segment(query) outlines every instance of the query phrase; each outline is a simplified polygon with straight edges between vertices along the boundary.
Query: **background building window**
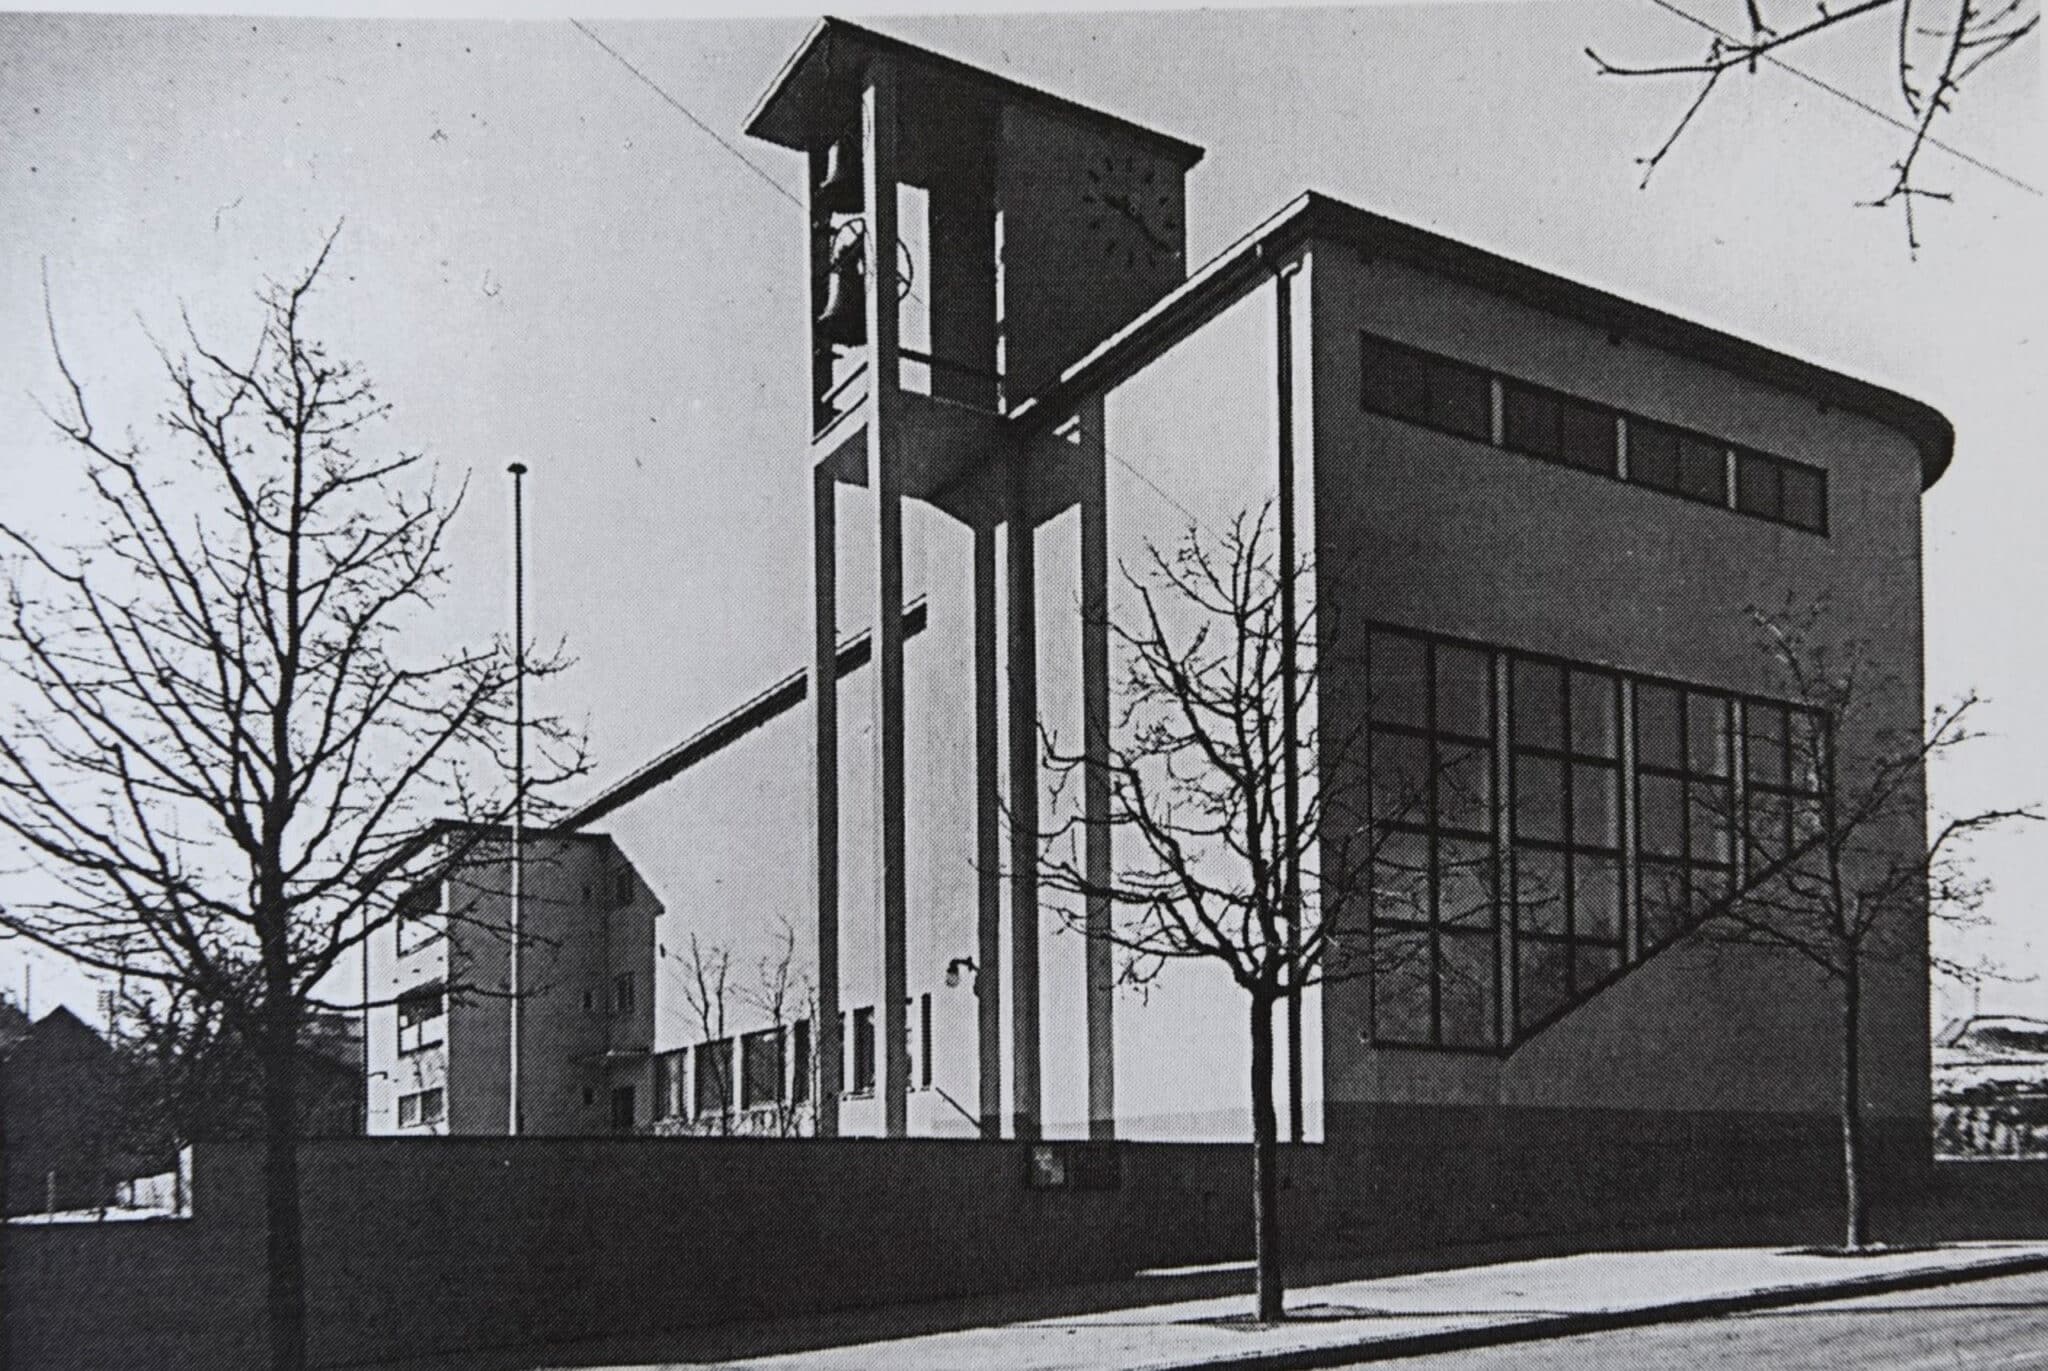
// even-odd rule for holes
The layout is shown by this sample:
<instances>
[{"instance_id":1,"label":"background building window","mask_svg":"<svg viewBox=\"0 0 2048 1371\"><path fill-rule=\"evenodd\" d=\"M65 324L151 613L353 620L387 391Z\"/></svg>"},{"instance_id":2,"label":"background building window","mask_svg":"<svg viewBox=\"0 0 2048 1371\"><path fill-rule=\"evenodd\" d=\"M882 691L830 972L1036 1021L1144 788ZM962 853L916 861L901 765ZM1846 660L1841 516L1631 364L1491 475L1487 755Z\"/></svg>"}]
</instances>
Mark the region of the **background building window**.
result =
<instances>
[{"instance_id":1,"label":"background building window","mask_svg":"<svg viewBox=\"0 0 2048 1371\"><path fill-rule=\"evenodd\" d=\"M696 1048L696 1067L694 1085L694 1112L699 1119L724 1115L732 1108L734 1052L732 1039L728 1038L701 1044Z\"/></svg>"},{"instance_id":2,"label":"background building window","mask_svg":"<svg viewBox=\"0 0 2048 1371\"><path fill-rule=\"evenodd\" d=\"M632 1013L635 1007L635 977L630 971L615 976L613 982L613 1010L615 1014L624 1015Z\"/></svg>"},{"instance_id":3,"label":"background building window","mask_svg":"<svg viewBox=\"0 0 2048 1371\"><path fill-rule=\"evenodd\" d=\"M874 1011L872 1007L853 1010L851 1018L851 1048L852 1064L850 1093L857 1094L871 1094L875 1087L876 1065Z\"/></svg>"},{"instance_id":4,"label":"background building window","mask_svg":"<svg viewBox=\"0 0 2048 1371\"><path fill-rule=\"evenodd\" d=\"M630 1134L635 1130L637 1106L635 1088L630 1085L614 1087L611 1093L610 1123L613 1132L619 1134Z\"/></svg>"},{"instance_id":5,"label":"background building window","mask_svg":"<svg viewBox=\"0 0 2048 1371\"><path fill-rule=\"evenodd\" d=\"M1645 956L1682 934L1729 894L1734 876L1733 824L1735 795L1732 761L1732 711L1730 698L1714 693L1644 680L1635 686L1635 770L1640 952Z\"/></svg>"},{"instance_id":6,"label":"background building window","mask_svg":"<svg viewBox=\"0 0 2048 1371\"><path fill-rule=\"evenodd\" d=\"M404 956L430 944L446 933L446 887L444 881L434 880L419 884L400 897L395 906L395 923L398 955Z\"/></svg>"},{"instance_id":7,"label":"background building window","mask_svg":"<svg viewBox=\"0 0 2048 1371\"><path fill-rule=\"evenodd\" d=\"M397 1102L399 1127L427 1126L441 1122L444 1116L444 1091L440 1088L431 1088L423 1091L400 1096Z\"/></svg>"},{"instance_id":8,"label":"background building window","mask_svg":"<svg viewBox=\"0 0 2048 1371\"><path fill-rule=\"evenodd\" d=\"M1483 370L1366 335L1362 337L1362 392L1365 409L1481 442L1492 442L1491 377Z\"/></svg>"},{"instance_id":9,"label":"background building window","mask_svg":"<svg viewBox=\"0 0 2048 1371\"><path fill-rule=\"evenodd\" d=\"M799 1019L792 1026L792 1098L794 1103L801 1104L807 1103L811 1096L812 1055L811 1024L808 1019Z\"/></svg>"},{"instance_id":10,"label":"background building window","mask_svg":"<svg viewBox=\"0 0 2048 1371\"><path fill-rule=\"evenodd\" d=\"M779 1103L783 1097L784 1055L784 1037L780 1027L744 1035L741 1042L742 1107L752 1108Z\"/></svg>"},{"instance_id":11,"label":"background building window","mask_svg":"<svg viewBox=\"0 0 2048 1371\"><path fill-rule=\"evenodd\" d=\"M445 994L442 986L438 983L406 992L398 997L396 1004L398 1047L401 1054L416 1052L441 1044L445 1037Z\"/></svg>"},{"instance_id":12,"label":"background building window","mask_svg":"<svg viewBox=\"0 0 2048 1371\"><path fill-rule=\"evenodd\" d=\"M684 1085L686 1073L687 1049L676 1049L656 1054L653 1060L653 1113L655 1118L679 1118L685 1113Z\"/></svg>"},{"instance_id":13,"label":"background building window","mask_svg":"<svg viewBox=\"0 0 2048 1371\"><path fill-rule=\"evenodd\" d=\"M1515 1022L1519 1032L1536 1026L1591 993L1620 970L1624 956L1619 680L1613 674L1516 656L1511 667L1512 816Z\"/></svg>"},{"instance_id":14,"label":"background building window","mask_svg":"<svg viewBox=\"0 0 2048 1371\"><path fill-rule=\"evenodd\" d=\"M1397 631L1375 630L1368 639L1369 825L1373 847L1370 911L1374 965L1373 1032L1379 1041L1450 1047L1487 1047L1497 1044L1497 913L1494 842L1494 698L1490 652Z\"/></svg>"}]
</instances>

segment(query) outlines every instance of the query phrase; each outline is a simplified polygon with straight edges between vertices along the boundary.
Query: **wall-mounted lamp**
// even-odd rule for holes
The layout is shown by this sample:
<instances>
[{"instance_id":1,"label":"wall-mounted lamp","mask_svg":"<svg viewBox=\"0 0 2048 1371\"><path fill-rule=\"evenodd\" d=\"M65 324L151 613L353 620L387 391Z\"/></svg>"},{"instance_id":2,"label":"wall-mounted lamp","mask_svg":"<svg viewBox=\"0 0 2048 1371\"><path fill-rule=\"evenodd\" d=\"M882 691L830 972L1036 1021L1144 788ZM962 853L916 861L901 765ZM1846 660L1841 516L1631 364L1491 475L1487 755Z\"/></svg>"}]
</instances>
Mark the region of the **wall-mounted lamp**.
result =
<instances>
[{"instance_id":1,"label":"wall-mounted lamp","mask_svg":"<svg viewBox=\"0 0 2048 1371\"><path fill-rule=\"evenodd\" d=\"M978 966L972 957L957 957L948 962L945 972L945 983L950 988L957 988L960 984L963 970L976 976L976 988L978 994Z\"/></svg>"}]
</instances>

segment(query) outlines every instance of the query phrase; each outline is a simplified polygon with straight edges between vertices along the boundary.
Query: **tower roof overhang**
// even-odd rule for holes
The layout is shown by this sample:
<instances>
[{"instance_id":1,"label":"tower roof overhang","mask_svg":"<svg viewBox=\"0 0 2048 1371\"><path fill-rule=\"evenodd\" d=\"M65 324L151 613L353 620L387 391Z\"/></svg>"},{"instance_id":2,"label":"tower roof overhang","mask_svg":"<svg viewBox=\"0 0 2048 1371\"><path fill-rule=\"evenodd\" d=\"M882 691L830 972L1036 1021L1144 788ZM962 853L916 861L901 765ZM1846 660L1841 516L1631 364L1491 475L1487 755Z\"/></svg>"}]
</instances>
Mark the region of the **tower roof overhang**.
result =
<instances>
[{"instance_id":1,"label":"tower roof overhang","mask_svg":"<svg viewBox=\"0 0 2048 1371\"><path fill-rule=\"evenodd\" d=\"M752 136L799 152L825 145L843 132L841 121L849 84L876 57L888 57L916 70L919 80L942 95L1023 105L1099 129L1120 139L1146 145L1188 170L1204 155L1199 146L944 55L840 19L821 19L785 64L748 117L743 130ZM933 103L943 106L952 102L941 98Z\"/></svg>"}]
</instances>

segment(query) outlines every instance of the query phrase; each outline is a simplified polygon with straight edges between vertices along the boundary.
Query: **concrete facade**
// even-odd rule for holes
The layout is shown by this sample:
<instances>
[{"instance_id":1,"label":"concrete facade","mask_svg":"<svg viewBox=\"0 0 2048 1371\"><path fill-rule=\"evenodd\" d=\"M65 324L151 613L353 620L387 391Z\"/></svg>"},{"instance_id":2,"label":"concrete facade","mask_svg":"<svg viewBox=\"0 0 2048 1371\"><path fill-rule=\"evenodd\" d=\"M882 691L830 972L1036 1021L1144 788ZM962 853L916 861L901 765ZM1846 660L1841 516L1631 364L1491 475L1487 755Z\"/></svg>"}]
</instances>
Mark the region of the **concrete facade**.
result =
<instances>
[{"instance_id":1,"label":"concrete facade","mask_svg":"<svg viewBox=\"0 0 2048 1371\"><path fill-rule=\"evenodd\" d=\"M1789 958L1653 929L1638 702L1678 686L1725 701L1725 777L1748 727L1791 695L1758 645L1750 610L1826 603L1824 637L1869 645L1880 682L1833 746L1845 773L1922 717L1919 497L1950 456L1947 422L1914 402L1672 316L1321 197L1305 196L1186 280L1131 276L1105 296L1076 265L1069 312L1048 305L1046 261L1076 261L1099 145L1132 148L1126 173L1174 208L1198 151L844 24L826 24L783 75L749 131L825 162L826 142L858 144L865 201L899 213L896 179L951 194L932 110L1001 112L992 205L1004 211L1003 270L959 301L920 299L914 326L868 293L862 374L822 346L809 475L791 494L814 503L814 658L801 689L651 784L619 787L592 805L670 905L655 931L661 1004L674 1003L674 952L693 935L752 968L791 927L818 1013L817 1132L1225 1139L1245 1136L1245 1002L1216 967L1182 965L1138 992L1098 935L1106 909L1056 900L1038 887L1029 835L1067 825L1092 871L1116 862L1101 795L1125 662L1097 607L1126 623L1145 550L1262 510L1300 543L1323 661L1310 721L1327 739L1371 732L1366 643L1374 631L1428 634L1487 663L1491 861L1534 864L1512 826L1523 754L1514 713L1525 659L1614 682L1608 826L1611 950L1578 945L1578 987L1540 1023L1516 1017L1542 966L1519 958L1523 912L1495 893L1476 1037L1446 1046L1404 1045L1374 1025L1375 975L1306 996L1294 1054L1304 1131L1360 1182L1345 1192L1359 1224L1426 1175L1427 1208L1447 1235L1520 1214L1531 1223L1615 1188L1642 1196L1813 1189L1830 1174L1839 1047L1830 994ZM1909 1172L1928 1157L1925 920L1865 987L1864 1098L1879 1162ZM1368 348L1393 345L1461 370L1481 399L1467 431L1378 413L1362 391ZM1514 451L1503 407L1526 385L1596 408L1622 463L1605 475ZM971 403L914 378L908 358L950 335L1029 360ZM1699 499L1653 487L1647 474L1666 427L1709 455ZM1822 492L1825 509L1758 517L1745 481L1783 468ZM1309 786L1368 790L1372 769L1327 757ZM871 1075L835 1030L866 1012L879 1038ZM1041 738L1089 757L1064 784L1040 763ZM1925 834L1904 818L1872 845L1910 858ZM694 1028L659 1008L656 1050L688 1047ZM991 333L958 325L1010 288ZM825 50L859 81L815 85ZM1290 508L1277 506L1283 446L1295 469ZM846 654L878 625L871 666ZM1092 311L1121 300L1121 327Z\"/></svg>"},{"instance_id":2,"label":"concrete facade","mask_svg":"<svg viewBox=\"0 0 2048 1371\"><path fill-rule=\"evenodd\" d=\"M660 902L610 840L599 835L528 837L521 916L522 990L512 993L510 962L512 916L509 840L489 840L470 851L413 908L376 929L365 953L372 1002L368 1025L367 1133L485 1136L509 1132L511 1014L519 1013L521 1134L573 1136L629 1131L652 1119L649 1055L653 1042L653 935ZM630 1121L613 1113L630 1107Z\"/></svg>"}]
</instances>

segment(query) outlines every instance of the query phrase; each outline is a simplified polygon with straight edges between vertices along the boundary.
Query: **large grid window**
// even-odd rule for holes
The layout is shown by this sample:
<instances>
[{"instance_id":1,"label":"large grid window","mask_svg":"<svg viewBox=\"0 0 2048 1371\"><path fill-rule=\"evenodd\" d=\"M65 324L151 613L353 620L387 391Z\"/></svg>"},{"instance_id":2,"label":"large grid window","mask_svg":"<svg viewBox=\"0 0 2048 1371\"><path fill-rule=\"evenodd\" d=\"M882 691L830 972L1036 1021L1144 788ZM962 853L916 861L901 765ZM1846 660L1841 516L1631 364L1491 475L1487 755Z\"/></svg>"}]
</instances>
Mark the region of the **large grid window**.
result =
<instances>
[{"instance_id":1,"label":"large grid window","mask_svg":"<svg viewBox=\"0 0 2048 1371\"><path fill-rule=\"evenodd\" d=\"M1721 694L1644 680L1634 686L1635 761L1641 952L1645 956L1676 938L1728 897L1734 878L1735 781L1732 760L1732 700Z\"/></svg>"},{"instance_id":2,"label":"large grid window","mask_svg":"<svg viewBox=\"0 0 2048 1371\"><path fill-rule=\"evenodd\" d=\"M1511 667L1513 794L1512 816L1515 1018L1518 1031L1538 1026L1589 995L1621 969L1625 957L1619 679L1611 673L1569 667L1552 661L1515 657Z\"/></svg>"},{"instance_id":3,"label":"large grid window","mask_svg":"<svg viewBox=\"0 0 2048 1371\"><path fill-rule=\"evenodd\" d=\"M1809 865L1795 860L1816 834L1826 768L1826 734L1820 717L1813 712L1766 702L1748 701L1743 708L1743 753L1744 793L1743 858L1748 879L1760 879L1775 867L1790 862L1796 870Z\"/></svg>"},{"instance_id":4,"label":"large grid window","mask_svg":"<svg viewBox=\"0 0 2048 1371\"><path fill-rule=\"evenodd\" d=\"M1391 1046L1494 1051L1526 1039L1720 910L1744 881L1754 885L1812 843L1825 799L1828 739L1822 715L1787 704L1373 625L1367 635L1368 830L1371 836L1372 1040Z\"/></svg>"},{"instance_id":5,"label":"large grid window","mask_svg":"<svg viewBox=\"0 0 2048 1371\"><path fill-rule=\"evenodd\" d=\"M1498 1042L1494 688L1491 656L1486 650L1394 632L1374 631L1368 644L1370 816L1374 844L1371 910L1375 980L1373 1020L1377 1040L1442 1047L1487 1048Z\"/></svg>"},{"instance_id":6,"label":"large grid window","mask_svg":"<svg viewBox=\"0 0 2048 1371\"><path fill-rule=\"evenodd\" d=\"M1368 410L1482 442L1492 441L1492 388L1490 375L1482 370L1366 335L1362 344L1362 401Z\"/></svg>"},{"instance_id":7,"label":"large grid window","mask_svg":"<svg viewBox=\"0 0 2048 1371\"><path fill-rule=\"evenodd\" d=\"M875 1011L871 1006L854 1010L851 1016L850 1052L852 1060L849 1093L856 1095L873 1094L876 1081L876 1056Z\"/></svg>"}]
</instances>

